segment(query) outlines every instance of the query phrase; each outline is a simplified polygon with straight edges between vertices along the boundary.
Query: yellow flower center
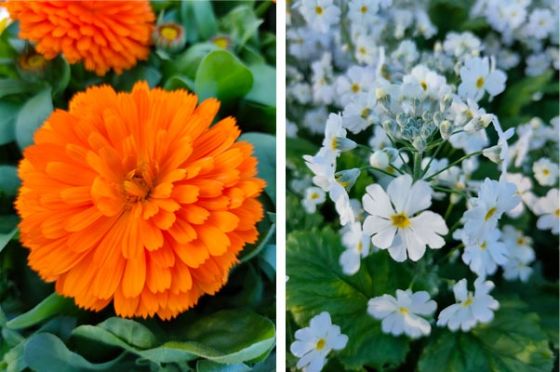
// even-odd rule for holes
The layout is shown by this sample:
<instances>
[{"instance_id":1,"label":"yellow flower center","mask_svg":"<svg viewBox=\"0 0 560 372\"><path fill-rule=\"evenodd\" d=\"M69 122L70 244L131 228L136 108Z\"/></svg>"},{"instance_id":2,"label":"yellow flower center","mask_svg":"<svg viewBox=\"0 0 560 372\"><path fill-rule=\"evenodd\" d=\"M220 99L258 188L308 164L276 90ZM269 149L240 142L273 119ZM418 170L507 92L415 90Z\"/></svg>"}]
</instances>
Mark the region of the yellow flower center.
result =
<instances>
[{"instance_id":1,"label":"yellow flower center","mask_svg":"<svg viewBox=\"0 0 560 372\"><path fill-rule=\"evenodd\" d=\"M360 85L356 83L352 84L351 88L352 92L356 93L360 91Z\"/></svg>"},{"instance_id":2,"label":"yellow flower center","mask_svg":"<svg viewBox=\"0 0 560 372\"><path fill-rule=\"evenodd\" d=\"M314 192L312 194L311 192L310 198L313 200L315 200L319 198L319 194Z\"/></svg>"},{"instance_id":3,"label":"yellow flower center","mask_svg":"<svg viewBox=\"0 0 560 372\"><path fill-rule=\"evenodd\" d=\"M464 307L468 307L473 304L474 300L472 295L473 294L469 293L467 299L464 301L463 301L461 305Z\"/></svg>"},{"instance_id":4,"label":"yellow flower center","mask_svg":"<svg viewBox=\"0 0 560 372\"><path fill-rule=\"evenodd\" d=\"M213 44L223 49L227 49L229 45L229 40L228 38L223 36L218 36L220 37L217 37L212 40Z\"/></svg>"},{"instance_id":5,"label":"yellow flower center","mask_svg":"<svg viewBox=\"0 0 560 372\"><path fill-rule=\"evenodd\" d=\"M134 203L145 200L149 197L151 190L151 186L146 178L148 178L141 170L135 169L128 173L123 183L123 188L126 194L126 200L130 203Z\"/></svg>"},{"instance_id":6,"label":"yellow flower center","mask_svg":"<svg viewBox=\"0 0 560 372\"><path fill-rule=\"evenodd\" d=\"M361 113L361 118L365 119L370 115L371 111L370 109L366 108L364 108Z\"/></svg>"},{"instance_id":7,"label":"yellow flower center","mask_svg":"<svg viewBox=\"0 0 560 372\"><path fill-rule=\"evenodd\" d=\"M322 338L318 340L315 347L317 349L315 350L321 351L326 346L326 342L325 339Z\"/></svg>"},{"instance_id":8,"label":"yellow flower center","mask_svg":"<svg viewBox=\"0 0 560 372\"><path fill-rule=\"evenodd\" d=\"M406 307L401 307L400 306L399 311L402 315L407 315L409 313L409 309Z\"/></svg>"},{"instance_id":9,"label":"yellow flower center","mask_svg":"<svg viewBox=\"0 0 560 372\"><path fill-rule=\"evenodd\" d=\"M554 213L556 217L560 218L560 209L556 209Z\"/></svg>"},{"instance_id":10,"label":"yellow flower center","mask_svg":"<svg viewBox=\"0 0 560 372\"><path fill-rule=\"evenodd\" d=\"M420 84L423 90L426 91L428 88L428 86L426 82L425 81L421 81Z\"/></svg>"},{"instance_id":11,"label":"yellow flower center","mask_svg":"<svg viewBox=\"0 0 560 372\"><path fill-rule=\"evenodd\" d=\"M394 226L401 229L408 228L411 224L410 220L407 215L403 212L397 214L395 214L391 216L391 221L393 225Z\"/></svg>"},{"instance_id":12,"label":"yellow flower center","mask_svg":"<svg viewBox=\"0 0 560 372\"><path fill-rule=\"evenodd\" d=\"M367 13L368 9L367 6L363 5L362 7L361 5L360 12L363 14Z\"/></svg>"},{"instance_id":13,"label":"yellow flower center","mask_svg":"<svg viewBox=\"0 0 560 372\"><path fill-rule=\"evenodd\" d=\"M363 250L363 245L362 241L359 241L357 245L357 249L359 253L360 251L360 254Z\"/></svg>"},{"instance_id":14,"label":"yellow flower center","mask_svg":"<svg viewBox=\"0 0 560 372\"><path fill-rule=\"evenodd\" d=\"M335 136L333 139L332 137L331 144L331 148L332 150L336 150L337 146L337 141Z\"/></svg>"},{"instance_id":15,"label":"yellow flower center","mask_svg":"<svg viewBox=\"0 0 560 372\"><path fill-rule=\"evenodd\" d=\"M487 243L486 241L484 242L480 245L480 249L484 251L485 250L487 249Z\"/></svg>"},{"instance_id":16,"label":"yellow flower center","mask_svg":"<svg viewBox=\"0 0 560 372\"><path fill-rule=\"evenodd\" d=\"M547 168L543 169L542 173L544 174L542 175L548 176L550 173L549 169L545 169Z\"/></svg>"},{"instance_id":17,"label":"yellow flower center","mask_svg":"<svg viewBox=\"0 0 560 372\"><path fill-rule=\"evenodd\" d=\"M484 221L488 221L496 212L498 210L494 207L491 207L487 212L484 218Z\"/></svg>"},{"instance_id":18,"label":"yellow flower center","mask_svg":"<svg viewBox=\"0 0 560 372\"><path fill-rule=\"evenodd\" d=\"M320 6L316 6L315 9L316 14L318 15L322 15L323 13L323 8Z\"/></svg>"},{"instance_id":19,"label":"yellow flower center","mask_svg":"<svg viewBox=\"0 0 560 372\"><path fill-rule=\"evenodd\" d=\"M367 51L364 47L360 47L358 50L359 53L363 55L364 55L368 52Z\"/></svg>"},{"instance_id":20,"label":"yellow flower center","mask_svg":"<svg viewBox=\"0 0 560 372\"><path fill-rule=\"evenodd\" d=\"M519 237L516 241L517 245L521 246L526 244L526 239L523 237Z\"/></svg>"},{"instance_id":21,"label":"yellow flower center","mask_svg":"<svg viewBox=\"0 0 560 372\"><path fill-rule=\"evenodd\" d=\"M480 89L484 86L485 81L483 77L479 77L476 81L476 86L479 90Z\"/></svg>"},{"instance_id":22,"label":"yellow flower center","mask_svg":"<svg viewBox=\"0 0 560 372\"><path fill-rule=\"evenodd\" d=\"M160 29L160 34L161 36L169 41L173 41L176 40L179 35L179 31L176 27L172 26L165 26Z\"/></svg>"}]
</instances>

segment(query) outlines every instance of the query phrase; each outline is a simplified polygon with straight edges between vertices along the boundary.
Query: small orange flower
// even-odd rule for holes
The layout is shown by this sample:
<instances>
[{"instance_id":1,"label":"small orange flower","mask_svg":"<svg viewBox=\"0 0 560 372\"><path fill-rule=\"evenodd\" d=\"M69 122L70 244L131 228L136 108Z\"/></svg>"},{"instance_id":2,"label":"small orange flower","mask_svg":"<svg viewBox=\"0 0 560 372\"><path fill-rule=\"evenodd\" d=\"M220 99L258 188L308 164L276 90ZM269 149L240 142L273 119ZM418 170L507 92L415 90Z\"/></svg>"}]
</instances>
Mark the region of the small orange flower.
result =
<instances>
[{"instance_id":1,"label":"small orange flower","mask_svg":"<svg viewBox=\"0 0 560 372\"><path fill-rule=\"evenodd\" d=\"M233 118L229 117L211 125L220 105L216 99L208 99L197 106L197 97L182 90L171 92L149 88L145 82L135 84L132 93L117 93L109 86L94 87L73 97L68 111L56 110L35 134L35 144L25 149L19 168L22 185L16 203L21 219L21 242L30 250L28 263L47 282L56 282L56 292L73 298L80 307L99 311L112 301L117 314L124 317L157 315L166 320L193 306L203 294L214 294L225 284L229 271L245 243L254 243L259 235L255 224L263 218L263 208L257 199L266 183L255 176L257 161L252 155L253 147L250 143L236 141L240 133Z\"/></svg>"},{"instance_id":2,"label":"small orange flower","mask_svg":"<svg viewBox=\"0 0 560 372\"><path fill-rule=\"evenodd\" d=\"M5 4L12 18L19 21L20 37L37 43L36 50L48 59L56 57L61 52L70 63L76 63L83 60L86 70L95 71L97 75L104 76L109 69L113 69L118 73L135 65L138 60L144 60L148 57L152 28L155 17L147 0L122 1L24 1L10 0Z\"/></svg>"}]
</instances>

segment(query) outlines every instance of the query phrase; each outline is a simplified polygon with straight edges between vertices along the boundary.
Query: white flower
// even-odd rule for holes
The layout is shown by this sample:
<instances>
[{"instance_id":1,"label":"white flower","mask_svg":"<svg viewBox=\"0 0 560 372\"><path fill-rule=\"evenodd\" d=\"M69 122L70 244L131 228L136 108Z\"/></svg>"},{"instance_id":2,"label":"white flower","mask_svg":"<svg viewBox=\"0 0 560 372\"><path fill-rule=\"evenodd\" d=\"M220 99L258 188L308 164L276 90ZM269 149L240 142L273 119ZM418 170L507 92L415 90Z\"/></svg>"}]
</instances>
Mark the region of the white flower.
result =
<instances>
[{"instance_id":1,"label":"white flower","mask_svg":"<svg viewBox=\"0 0 560 372\"><path fill-rule=\"evenodd\" d=\"M340 9L334 4L333 0L306 0L300 2L300 6L299 10L302 15L310 27L318 32L327 33L331 27L339 22L340 14Z\"/></svg>"},{"instance_id":2,"label":"white flower","mask_svg":"<svg viewBox=\"0 0 560 372\"><path fill-rule=\"evenodd\" d=\"M332 324L329 312L322 312L310 320L310 325L295 332L295 340L290 346L290 350L292 354L299 358L297 368L307 372L320 372L326 363L327 356L331 350L342 350L346 345L348 341L348 337L341 333L339 326Z\"/></svg>"},{"instance_id":3,"label":"white flower","mask_svg":"<svg viewBox=\"0 0 560 372\"><path fill-rule=\"evenodd\" d=\"M547 37L549 33L553 32L557 27L557 23L554 22L558 15L553 15L551 11L547 9L534 9L530 15L528 24L526 26L525 33L531 37L539 39L543 39Z\"/></svg>"},{"instance_id":4,"label":"white flower","mask_svg":"<svg viewBox=\"0 0 560 372\"><path fill-rule=\"evenodd\" d=\"M556 188L549 190L546 196L538 199L537 204L535 209L537 213L540 217L537 221L537 227L542 230L551 230L552 234L558 235L559 233L560 216L559 195L559 190Z\"/></svg>"},{"instance_id":5,"label":"white flower","mask_svg":"<svg viewBox=\"0 0 560 372\"><path fill-rule=\"evenodd\" d=\"M342 242L346 249L340 256L339 261L344 273L348 275L352 275L359 271L361 258L366 257L369 253L370 249L370 236L362 231L362 227L360 222L354 222L349 225L349 229L342 235Z\"/></svg>"},{"instance_id":6,"label":"white flower","mask_svg":"<svg viewBox=\"0 0 560 372\"><path fill-rule=\"evenodd\" d=\"M386 193L377 183L367 187L363 200L364 209L369 215L364 222L364 231L370 235L374 245L383 249L388 249L392 258L399 262L406 260L407 256L414 261L419 260L424 254L427 246L433 249L441 248L445 244L445 240L440 236L448 234L448 229L443 218L439 215L430 211L423 211L431 206L432 190L428 183L421 181L413 182L412 177L408 175L401 175L390 182Z\"/></svg>"},{"instance_id":7,"label":"white flower","mask_svg":"<svg viewBox=\"0 0 560 372\"><path fill-rule=\"evenodd\" d=\"M508 260L506 246L498 240L500 237L500 232L497 228L492 230L485 231L481 234L470 233L464 230L458 230L454 233L453 238L462 240L465 247L462 257L463 262L468 265L471 270L479 276L484 277L495 273L498 265L504 265Z\"/></svg>"},{"instance_id":8,"label":"white flower","mask_svg":"<svg viewBox=\"0 0 560 372\"><path fill-rule=\"evenodd\" d=\"M369 162L372 167L380 169L385 169L389 166L390 162L390 160L388 154L384 151L380 150L376 150L376 151L372 153L369 159Z\"/></svg>"},{"instance_id":9,"label":"white flower","mask_svg":"<svg viewBox=\"0 0 560 372\"><path fill-rule=\"evenodd\" d=\"M464 66L460 68L461 83L458 88L459 95L464 98L471 98L479 102L486 90L492 97L501 93L505 88L505 83L507 78L504 72L495 68L495 66L491 66L490 60L487 56L483 58L477 57L466 58Z\"/></svg>"},{"instance_id":10,"label":"white flower","mask_svg":"<svg viewBox=\"0 0 560 372\"><path fill-rule=\"evenodd\" d=\"M375 63L377 59L378 51L376 40L372 37L364 34L359 34L356 38L354 42L355 57L359 64L371 65Z\"/></svg>"},{"instance_id":11,"label":"white flower","mask_svg":"<svg viewBox=\"0 0 560 372\"><path fill-rule=\"evenodd\" d=\"M550 66L551 61L550 57L547 53L541 52L543 53L536 53L531 55L526 59L526 63L525 74L529 76L537 76L543 74Z\"/></svg>"},{"instance_id":12,"label":"white flower","mask_svg":"<svg viewBox=\"0 0 560 372\"><path fill-rule=\"evenodd\" d=\"M325 124L329 115L325 106L320 106L316 108L308 111L304 115L303 122L303 126L310 130L314 134L324 133L325 128Z\"/></svg>"},{"instance_id":13,"label":"white flower","mask_svg":"<svg viewBox=\"0 0 560 372\"><path fill-rule=\"evenodd\" d=\"M409 66L413 64L419 57L419 53L417 49L416 45L413 40L406 39L401 42L396 50L391 53L391 58L396 60L400 60L405 66Z\"/></svg>"},{"instance_id":14,"label":"white flower","mask_svg":"<svg viewBox=\"0 0 560 372\"><path fill-rule=\"evenodd\" d=\"M446 80L444 76L440 75L423 65L417 65L411 70L410 74L403 76L403 95L410 97L414 97L427 96L438 99L450 92L450 87L446 84Z\"/></svg>"},{"instance_id":15,"label":"white flower","mask_svg":"<svg viewBox=\"0 0 560 372\"><path fill-rule=\"evenodd\" d=\"M449 32L446 36L445 40L443 44L443 50L447 53L455 57L461 57L466 55L477 56L482 48L480 39L470 32L457 33L455 32Z\"/></svg>"},{"instance_id":16,"label":"white flower","mask_svg":"<svg viewBox=\"0 0 560 372\"><path fill-rule=\"evenodd\" d=\"M352 66L345 74L338 77L336 87L337 94L339 95L338 99L341 105L344 106L356 99L361 93L366 93L373 83L374 79L374 75L369 69L358 66Z\"/></svg>"},{"instance_id":17,"label":"white flower","mask_svg":"<svg viewBox=\"0 0 560 372\"><path fill-rule=\"evenodd\" d=\"M533 269L528 265L535 260L535 253L531 246L532 244L532 239L526 236L520 231L509 225L505 225L502 231L502 238L508 252L508 261L503 265L504 271L504 277L508 280L514 280L519 278L521 281L526 282L531 274Z\"/></svg>"},{"instance_id":18,"label":"white flower","mask_svg":"<svg viewBox=\"0 0 560 372\"><path fill-rule=\"evenodd\" d=\"M378 0L351 0L348 5L348 17L352 25L361 25L366 26L370 24L377 18L376 15L379 9L380 1Z\"/></svg>"},{"instance_id":19,"label":"white flower","mask_svg":"<svg viewBox=\"0 0 560 372\"><path fill-rule=\"evenodd\" d=\"M316 212L317 206L323 203L326 199L325 192L321 188L315 187L310 187L305 190L305 195L303 201L302 199L302 204L306 212L310 214Z\"/></svg>"},{"instance_id":20,"label":"white flower","mask_svg":"<svg viewBox=\"0 0 560 372\"><path fill-rule=\"evenodd\" d=\"M343 117L344 126L353 133L357 134L365 129L373 123L375 118L375 113L374 109L376 100L374 94L361 93L351 102L344 108Z\"/></svg>"},{"instance_id":21,"label":"white flower","mask_svg":"<svg viewBox=\"0 0 560 372\"><path fill-rule=\"evenodd\" d=\"M490 281L484 281L484 279L479 277L474 281L475 293L467 291L467 280L463 279L456 283L453 288L456 303L442 310L438 317L437 326L446 326L452 331L456 331L459 329L466 332L473 328L477 323L488 323L493 319L495 310L499 309L499 303L488 293L494 288L494 284Z\"/></svg>"},{"instance_id":22,"label":"white flower","mask_svg":"<svg viewBox=\"0 0 560 372\"><path fill-rule=\"evenodd\" d=\"M482 236L487 231L492 230L497 226L497 222L504 213L516 207L521 200L516 193L516 186L508 181L497 181L486 178L481 184L477 197L470 200L472 208L466 211L463 216L465 220L464 228L466 234L474 236Z\"/></svg>"},{"instance_id":23,"label":"white flower","mask_svg":"<svg viewBox=\"0 0 560 372\"><path fill-rule=\"evenodd\" d=\"M332 57L330 53L324 53L321 59L312 63L311 67L312 71L312 89L314 101L317 103L329 104L333 102L335 95L335 88L333 78Z\"/></svg>"},{"instance_id":24,"label":"white flower","mask_svg":"<svg viewBox=\"0 0 560 372\"><path fill-rule=\"evenodd\" d=\"M437 33L437 29L431 21L426 11L417 7L415 10L416 26L416 33L421 34L424 38L429 39Z\"/></svg>"},{"instance_id":25,"label":"white flower","mask_svg":"<svg viewBox=\"0 0 560 372\"><path fill-rule=\"evenodd\" d=\"M534 175L535 179L539 182L540 185L547 186L551 186L555 185L558 181L558 164L554 164L550 159L542 157L534 163L532 168Z\"/></svg>"},{"instance_id":26,"label":"white flower","mask_svg":"<svg viewBox=\"0 0 560 372\"><path fill-rule=\"evenodd\" d=\"M377 125L373 129L373 134L370 138L368 142L369 146L374 150L379 150L389 146L391 146L391 142L385 131L382 127Z\"/></svg>"},{"instance_id":27,"label":"white flower","mask_svg":"<svg viewBox=\"0 0 560 372\"><path fill-rule=\"evenodd\" d=\"M529 195L532 188L532 184L531 179L519 173L507 173L505 179L509 182L515 184L517 190L516 193L521 199L523 203L519 203L516 207L507 212L507 215L513 218L519 217L523 213L524 209L524 204L529 205L531 199Z\"/></svg>"},{"instance_id":28,"label":"white flower","mask_svg":"<svg viewBox=\"0 0 560 372\"><path fill-rule=\"evenodd\" d=\"M322 143L324 148L327 149L327 153L336 158L340 153L339 145L340 139L346 138L346 131L343 127L342 118L340 115L331 113L328 118L325 129L325 135Z\"/></svg>"},{"instance_id":29,"label":"white flower","mask_svg":"<svg viewBox=\"0 0 560 372\"><path fill-rule=\"evenodd\" d=\"M298 127L295 123L289 120L286 120L286 137L290 138L294 138L297 137Z\"/></svg>"},{"instance_id":30,"label":"white flower","mask_svg":"<svg viewBox=\"0 0 560 372\"><path fill-rule=\"evenodd\" d=\"M423 336L429 335L431 331L431 326L429 322L421 316L430 316L436 309L437 305L435 301L431 300L427 291L421 291L413 293L410 289L405 291L398 289L396 292L396 298L388 294L370 299L368 303L368 313L376 319L382 320L382 332L397 336L405 334L412 338L417 338Z\"/></svg>"},{"instance_id":31,"label":"white flower","mask_svg":"<svg viewBox=\"0 0 560 372\"><path fill-rule=\"evenodd\" d=\"M5 7L0 5L0 34L9 26L12 21L10 17L10 15L8 11Z\"/></svg>"}]
</instances>

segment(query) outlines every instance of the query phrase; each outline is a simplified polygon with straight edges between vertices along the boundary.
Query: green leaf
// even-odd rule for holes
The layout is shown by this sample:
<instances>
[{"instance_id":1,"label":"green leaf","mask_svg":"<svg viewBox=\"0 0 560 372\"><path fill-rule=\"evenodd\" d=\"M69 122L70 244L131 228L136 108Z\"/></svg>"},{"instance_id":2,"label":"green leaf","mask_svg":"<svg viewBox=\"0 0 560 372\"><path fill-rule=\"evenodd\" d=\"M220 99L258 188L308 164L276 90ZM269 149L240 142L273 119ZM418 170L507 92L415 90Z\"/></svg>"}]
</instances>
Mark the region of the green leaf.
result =
<instances>
[{"instance_id":1,"label":"green leaf","mask_svg":"<svg viewBox=\"0 0 560 372\"><path fill-rule=\"evenodd\" d=\"M197 372L247 372L253 370L246 365L242 364L226 365L217 363L207 360L200 360L197 362L196 369Z\"/></svg>"},{"instance_id":2,"label":"green leaf","mask_svg":"<svg viewBox=\"0 0 560 372\"><path fill-rule=\"evenodd\" d=\"M0 98L10 95L15 94L25 93L36 89L37 85L23 81L14 79L0 79Z\"/></svg>"},{"instance_id":3,"label":"green leaf","mask_svg":"<svg viewBox=\"0 0 560 372\"><path fill-rule=\"evenodd\" d=\"M454 333L443 329L438 336L432 338L422 353L419 363L419 371L434 372L443 371L487 371L500 372L504 371L519 372L540 372L551 371L553 364L553 354L549 348L546 336L539 326L539 320L537 315L533 313L528 313L505 302L501 302L501 309L497 311L495 318L490 324L477 326L471 333L458 332Z\"/></svg>"},{"instance_id":4,"label":"green leaf","mask_svg":"<svg viewBox=\"0 0 560 372\"><path fill-rule=\"evenodd\" d=\"M16 120L15 133L15 137L19 147L22 149L33 143L33 136L35 132L51 114L53 110L53 104L51 96L51 88L49 87L42 90L25 103L19 112Z\"/></svg>"},{"instance_id":5,"label":"green leaf","mask_svg":"<svg viewBox=\"0 0 560 372\"><path fill-rule=\"evenodd\" d=\"M15 131L14 127L15 125L16 119L20 106L9 102L0 101L0 146L14 141L15 137Z\"/></svg>"},{"instance_id":6,"label":"green leaf","mask_svg":"<svg viewBox=\"0 0 560 372\"><path fill-rule=\"evenodd\" d=\"M49 81L52 88L52 93L54 97L60 94L65 90L68 85L70 81L70 67L68 63L64 57L59 56L53 60L49 63L45 72L45 80Z\"/></svg>"},{"instance_id":7,"label":"green leaf","mask_svg":"<svg viewBox=\"0 0 560 372\"><path fill-rule=\"evenodd\" d=\"M295 231L297 230L310 231L324 226L324 216L320 213L314 213L310 214L306 212L301 203L301 199L297 196L291 193L288 193L286 201L287 207L286 206L288 217L286 222L288 231Z\"/></svg>"},{"instance_id":8,"label":"green leaf","mask_svg":"<svg viewBox=\"0 0 560 372\"><path fill-rule=\"evenodd\" d=\"M101 326L82 325L73 330L73 335L99 341L109 345L116 346L138 355L155 363L185 362L200 357L220 363L232 364L245 362L255 359L268 351L273 347L275 337L274 324L269 320L251 312L240 310L223 310L193 322L180 334L187 342L169 341L157 347L144 350L130 344L114 333Z\"/></svg>"},{"instance_id":9,"label":"green leaf","mask_svg":"<svg viewBox=\"0 0 560 372\"><path fill-rule=\"evenodd\" d=\"M139 81L146 81L150 87L154 87L160 82L162 75L160 71L154 67L150 66L142 65L138 65L132 69L126 71L119 75L115 75L113 79L113 84L116 89L126 91L130 91L135 84Z\"/></svg>"},{"instance_id":10,"label":"green leaf","mask_svg":"<svg viewBox=\"0 0 560 372\"><path fill-rule=\"evenodd\" d=\"M276 141L275 137L269 134L259 133L245 133L238 138L242 141L246 141L250 143L254 146L254 153L258 160L258 176L266 181L267 184L265 190L274 203L276 199Z\"/></svg>"},{"instance_id":11,"label":"green leaf","mask_svg":"<svg viewBox=\"0 0 560 372\"><path fill-rule=\"evenodd\" d=\"M201 39L205 41L217 33L218 27L211 1L207 0L197 0L195 1L183 1L181 4L181 16L186 27L187 33L187 37L189 37L188 33L194 31L192 25L194 24L196 28L196 40Z\"/></svg>"},{"instance_id":12,"label":"green leaf","mask_svg":"<svg viewBox=\"0 0 560 372\"><path fill-rule=\"evenodd\" d=\"M309 171L304 161L303 156L306 155L312 155L316 154L319 149L319 147L305 139L301 138L286 138L287 158L287 162L292 166L300 170L304 170L307 172Z\"/></svg>"},{"instance_id":13,"label":"green leaf","mask_svg":"<svg viewBox=\"0 0 560 372\"><path fill-rule=\"evenodd\" d=\"M2 362L6 364L5 369L6 367L6 372L17 372L24 371L28 367L26 362L24 358L25 342L20 342L19 344L13 347L7 352L3 356ZM2 368L2 363L0 363L0 368Z\"/></svg>"},{"instance_id":14,"label":"green leaf","mask_svg":"<svg viewBox=\"0 0 560 372\"><path fill-rule=\"evenodd\" d=\"M322 231L304 231L291 233L288 237L286 258L289 280L287 284L287 305L300 327L307 326L310 319L324 310L330 313L333 323L339 325L343 333L349 337L349 341L345 349L337 353L345 367L352 369L360 368L365 365L381 368L388 365L396 365L404 361L409 348L409 341L404 337L395 337L382 333L380 323L367 314L367 302L373 297L386 293L393 293L399 288L407 288L411 275L391 260L386 252L375 253L363 260L359 272L352 276L347 276L342 273L339 262L339 257L343 250L338 234L327 228Z\"/></svg>"},{"instance_id":15,"label":"green leaf","mask_svg":"<svg viewBox=\"0 0 560 372\"><path fill-rule=\"evenodd\" d=\"M256 37L259 26L263 23L263 20L259 19L251 7L246 5L242 5L235 8L224 17L221 19L221 26L234 41L237 48L241 48L252 38Z\"/></svg>"},{"instance_id":16,"label":"green leaf","mask_svg":"<svg viewBox=\"0 0 560 372\"><path fill-rule=\"evenodd\" d=\"M26 364L33 370L39 372L71 372L85 370L97 370L104 371L114 366L121 358L119 357L108 362L95 364L90 362L78 354L69 350L65 344L56 336L48 333L39 333L34 335L26 342L25 347L24 356Z\"/></svg>"},{"instance_id":17,"label":"green leaf","mask_svg":"<svg viewBox=\"0 0 560 372\"><path fill-rule=\"evenodd\" d=\"M146 327L140 323L133 320L114 317L112 317L97 325L105 329L121 339L129 345L143 349L154 347L157 341L155 335Z\"/></svg>"},{"instance_id":18,"label":"green leaf","mask_svg":"<svg viewBox=\"0 0 560 372\"><path fill-rule=\"evenodd\" d=\"M166 81L164 85L164 89L169 90L181 89L185 89L189 91L194 91L194 82L191 80L183 76L179 75L173 75Z\"/></svg>"},{"instance_id":19,"label":"green leaf","mask_svg":"<svg viewBox=\"0 0 560 372\"><path fill-rule=\"evenodd\" d=\"M249 69L236 57L230 52L223 50L218 50L210 53L202 60L196 74L195 81L195 90L201 100L211 97L215 97L224 102L228 102L238 98L243 97L250 91L253 84L253 77Z\"/></svg>"},{"instance_id":20,"label":"green leaf","mask_svg":"<svg viewBox=\"0 0 560 372\"><path fill-rule=\"evenodd\" d=\"M53 293L37 305L32 309L7 322L7 327L13 329L20 329L29 327L37 324L53 316L62 314L70 309L74 308L73 302L70 298L65 298L55 293Z\"/></svg>"},{"instance_id":21,"label":"green leaf","mask_svg":"<svg viewBox=\"0 0 560 372\"><path fill-rule=\"evenodd\" d=\"M6 247L11 240L16 234L18 230L17 227L10 232L6 234L0 233L0 252Z\"/></svg>"},{"instance_id":22,"label":"green leaf","mask_svg":"<svg viewBox=\"0 0 560 372\"><path fill-rule=\"evenodd\" d=\"M164 64L164 69L166 76L181 75L189 79L194 81L199 66L202 60L212 51L220 50L220 48L209 42L205 42L201 43L198 43L191 46L184 52L176 56L173 60Z\"/></svg>"},{"instance_id":23,"label":"green leaf","mask_svg":"<svg viewBox=\"0 0 560 372\"><path fill-rule=\"evenodd\" d=\"M523 108L533 102L533 95L543 89L554 75L553 70L549 70L541 75L533 77L526 77L515 82L513 82L508 87L500 99L500 103L499 107L500 117L505 117L518 116Z\"/></svg>"},{"instance_id":24,"label":"green leaf","mask_svg":"<svg viewBox=\"0 0 560 372\"><path fill-rule=\"evenodd\" d=\"M19 178L16 167L11 165L0 165L0 195L3 194L9 197L12 197L16 195L21 183Z\"/></svg>"},{"instance_id":25,"label":"green leaf","mask_svg":"<svg viewBox=\"0 0 560 372\"><path fill-rule=\"evenodd\" d=\"M258 77L254 82L252 89L247 95L245 99L267 106L276 107L276 93L275 89L276 83L276 70L274 67L264 64L249 65L249 67L254 77Z\"/></svg>"}]
</instances>

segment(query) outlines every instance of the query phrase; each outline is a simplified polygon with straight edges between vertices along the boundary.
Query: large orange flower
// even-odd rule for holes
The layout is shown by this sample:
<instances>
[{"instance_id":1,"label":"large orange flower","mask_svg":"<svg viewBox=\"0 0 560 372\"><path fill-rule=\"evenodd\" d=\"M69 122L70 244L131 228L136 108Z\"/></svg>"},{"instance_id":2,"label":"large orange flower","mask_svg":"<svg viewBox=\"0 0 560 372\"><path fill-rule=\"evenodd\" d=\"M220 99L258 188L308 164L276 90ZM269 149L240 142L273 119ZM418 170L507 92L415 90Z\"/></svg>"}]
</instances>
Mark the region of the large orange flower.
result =
<instances>
[{"instance_id":1,"label":"large orange flower","mask_svg":"<svg viewBox=\"0 0 560 372\"><path fill-rule=\"evenodd\" d=\"M118 73L135 65L138 60L146 59L149 53L148 45L150 41L153 24L155 17L147 0L121 1L68 1L64 0L46 1L25 1L11 0L4 4L8 9L12 18L19 21L20 37L37 43L36 50L50 60L62 52L69 63L76 63L83 60L86 69L94 71L99 75L104 75L111 67Z\"/></svg>"},{"instance_id":2,"label":"large orange flower","mask_svg":"<svg viewBox=\"0 0 560 372\"><path fill-rule=\"evenodd\" d=\"M99 311L112 301L117 314L124 317L157 315L163 319L171 318L194 305L202 294L215 294L227 280L228 272L245 243L257 241L258 232L255 225L263 216L263 209L257 199L266 183L255 176L257 161L252 155L252 144L236 141L240 133L233 118L228 117L211 126L219 107L218 100L208 99L197 106L197 97L182 90L171 92L150 88L144 82L135 84L132 93L117 93L109 86L94 87L73 97L68 111L56 110L35 134L35 144L25 149L18 171L23 183L15 205L21 217L21 241L30 251L28 263L46 282L56 281L56 292L73 298L80 307Z\"/></svg>"}]
</instances>

